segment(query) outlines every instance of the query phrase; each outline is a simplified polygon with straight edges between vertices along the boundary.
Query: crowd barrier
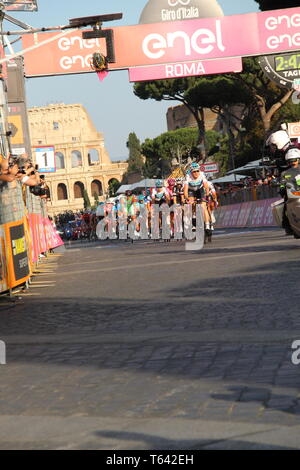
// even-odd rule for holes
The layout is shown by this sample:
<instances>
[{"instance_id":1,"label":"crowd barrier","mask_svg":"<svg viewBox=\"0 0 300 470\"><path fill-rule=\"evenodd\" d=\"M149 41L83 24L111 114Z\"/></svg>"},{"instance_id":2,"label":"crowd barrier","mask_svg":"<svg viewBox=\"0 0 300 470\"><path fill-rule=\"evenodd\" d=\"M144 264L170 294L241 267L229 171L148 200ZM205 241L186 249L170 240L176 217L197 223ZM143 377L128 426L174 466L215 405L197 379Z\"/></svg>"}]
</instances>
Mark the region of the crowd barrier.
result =
<instances>
[{"instance_id":1,"label":"crowd barrier","mask_svg":"<svg viewBox=\"0 0 300 470\"><path fill-rule=\"evenodd\" d=\"M273 198L229 205L219 207L215 212L216 221L215 226L217 228L230 228L263 227L275 226L277 225L272 213L271 204L281 198L279 197L275 197Z\"/></svg>"},{"instance_id":2,"label":"crowd barrier","mask_svg":"<svg viewBox=\"0 0 300 470\"><path fill-rule=\"evenodd\" d=\"M253 201L264 199L269 199L277 197L279 192L278 185L260 185L258 186L245 188L241 188L232 192L232 191L222 191L218 193L218 197L219 201L222 206Z\"/></svg>"},{"instance_id":3,"label":"crowd barrier","mask_svg":"<svg viewBox=\"0 0 300 470\"><path fill-rule=\"evenodd\" d=\"M22 284L26 283L32 274L41 254L64 244L48 217L45 200L32 194L27 186L22 186L19 182L15 181L11 183L5 183L1 182L0 189L0 293L8 291Z\"/></svg>"}]
</instances>

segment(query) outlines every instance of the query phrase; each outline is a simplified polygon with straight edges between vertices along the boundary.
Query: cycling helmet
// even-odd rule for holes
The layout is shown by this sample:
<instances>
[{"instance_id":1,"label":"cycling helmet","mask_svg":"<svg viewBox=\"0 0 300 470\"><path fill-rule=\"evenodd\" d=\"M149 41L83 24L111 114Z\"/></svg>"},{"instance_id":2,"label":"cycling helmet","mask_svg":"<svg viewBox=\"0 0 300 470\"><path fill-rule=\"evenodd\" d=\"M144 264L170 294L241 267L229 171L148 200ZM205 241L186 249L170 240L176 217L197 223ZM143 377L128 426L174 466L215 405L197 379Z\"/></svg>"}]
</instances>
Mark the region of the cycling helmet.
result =
<instances>
[{"instance_id":1,"label":"cycling helmet","mask_svg":"<svg viewBox=\"0 0 300 470\"><path fill-rule=\"evenodd\" d=\"M282 130L280 130L271 134L267 140L266 143L267 146L274 145L278 150L282 150L285 147L291 143L288 135L286 131Z\"/></svg>"},{"instance_id":2,"label":"cycling helmet","mask_svg":"<svg viewBox=\"0 0 300 470\"><path fill-rule=\"evenodd\" d=\"M174 178L170 178L167 180L168 186L174 186L176 184L176 180Z\"/></svg>"},{"instance_id":3,"label":"cycling helmet","mask_svg":"<svg viewBox=\"0 0 300 470\"><path fill-rule=\"evenodd\" d=\"M190 165L190 170L192 171L196 170L200 170L200 167L198 163L195 162Z\"/></svg>"},{"instance_id":4,"label":"cycling helmet","mask_svg":"<svg viewBox=\"0 0 300 470\"><path fill-rule=\"evenodd\" d=\"M288 150L285 156L285 160L287 161L296 160L300 159L300 150L297 148L292 148Z\"/></svg>"},{"instance_id":5,"label":"cycling helmet","mask_svg":"<svg viewBox=\"0 0 300 470\"><path fill-rule=\"evenodd\" d=\"M158 180L155 182L155 186L158 188L162 188L163 186L163 181L162 180Z\"/></svg>"}]
</instances>

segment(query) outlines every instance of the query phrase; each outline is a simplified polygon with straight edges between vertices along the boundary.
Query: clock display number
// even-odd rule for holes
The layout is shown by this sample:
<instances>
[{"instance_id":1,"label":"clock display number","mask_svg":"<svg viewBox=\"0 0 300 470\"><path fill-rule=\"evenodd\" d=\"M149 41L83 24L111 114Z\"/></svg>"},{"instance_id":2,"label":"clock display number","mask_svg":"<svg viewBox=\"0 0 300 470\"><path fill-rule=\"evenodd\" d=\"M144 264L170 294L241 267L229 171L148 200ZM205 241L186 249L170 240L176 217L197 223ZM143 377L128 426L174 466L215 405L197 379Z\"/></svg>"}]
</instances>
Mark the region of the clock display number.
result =
<instances>
[{"instance_id":1,"label":"clock display number","mask_svg":"<svg viewBox=\"0 0 300 470\"><path fill-rule=\"evenodd\" d=\"M300 54L295 54L291 55L281 56L277 56L274 58L275 64L275 68L276 72L286 71L291 70L295 70L300 69Z\"/></svg>"}]
</instances>

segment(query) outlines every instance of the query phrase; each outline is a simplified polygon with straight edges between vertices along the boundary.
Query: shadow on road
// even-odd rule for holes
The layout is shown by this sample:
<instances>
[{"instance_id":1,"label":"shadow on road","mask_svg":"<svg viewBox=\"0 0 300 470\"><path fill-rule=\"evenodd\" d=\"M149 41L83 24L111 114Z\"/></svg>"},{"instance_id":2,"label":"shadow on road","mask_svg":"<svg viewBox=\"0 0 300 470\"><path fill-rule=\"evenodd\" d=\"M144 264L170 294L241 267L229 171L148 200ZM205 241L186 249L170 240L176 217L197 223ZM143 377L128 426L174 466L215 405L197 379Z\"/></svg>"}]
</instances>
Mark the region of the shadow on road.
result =
<instances>
[{"instance_id":1,"label":"shadow on road","mask_svg":"<svg viewBox=\"0 0 300 470\"><path fill-rule=\"evenodd\" d=\"M176 407L168 397L168 386L176 390L177 382L185 381L195 401L195 414L205 400L230 402L267 404L269 408L300 417L300 410L296 388L300 386L299 370L291 362L291 342L300 335L300 320L299 313L300 293L298 287L300 268L298 259L286 261L271 260L269 255L268 262L250 265L241 260L233 271L226 270L226 262L208 273L199 256L199 267L187 280L182 275L169 290L160 278L156 281L152 299L135 297L135 291L140 273L137 269L134 277L120 280L115 273L101 275L100 282L94 284L94 277L89 276L91 299L81 289L83 280L80 276L74 277L74 298L65 297L63 275L54 292L40 297L28 297L1 314L0 339L7 339L7 364L39 365L41 375L44 366L71 366L86 371L87 377L75 387L84 389L86 380L93 385L95 380L108 389L113 388L119 402L126 408L122 393L127 394L128 399L137 392L142 414L146 403L152 402L151 384L166 380L173 384L164 383L165 406ZM299 248L276 245L268 247L244 247L216 249L215 253L227 253L264 251L290 252ZM203 384L208 381L224 389L219 393L203 390ZM153 275L161 275L157 266L155 272L148 268L145 289L147 293ZM128 379L126 386L118 388L117 378L134 374L133 383ZM290 396L271 391L274 386L281 386L291 390ZM237 393L224 393L233 382L242 387ZM182 384L175 393L184 401L185 389ZM126 299L119 291L124 284L130 294ZM114 370L116 383L108 382ZM109 390L103 410L111 400ZM286 408L280 407L284 401L292 404ZM173 446L172 442L165 442L163 447ZM174 266L169 266L170 273L174 272ZM103 371L104 382L100 379ZM192 412L194 403L191 397ZM97 388L93 392L97 397ZM145 390L146 398L142 399Z\"/></svg>"},{"instance_id":2,"label":"shadow on road","mask_svg":"<svg viewBox=\"0 0 300 470\"><path fill-rule=\"evenodd\" d=\"M227 439L194 439L184 440L166 439L159 436L141 433L119 431L97 431L95 435L102 438L116 439L116 441L132 441L136 449L137 443L141 444L143 449L150 450L191 450L212 449L248 450L254 449L259 450L292 450L292 448L283 445L281 446L275 446L255 442L251 442L251 438L249 435L249 442L247 439L247 435L243 436L246 440L242 441L237 440L236 437Z\"/></svg>"}]
</instances>

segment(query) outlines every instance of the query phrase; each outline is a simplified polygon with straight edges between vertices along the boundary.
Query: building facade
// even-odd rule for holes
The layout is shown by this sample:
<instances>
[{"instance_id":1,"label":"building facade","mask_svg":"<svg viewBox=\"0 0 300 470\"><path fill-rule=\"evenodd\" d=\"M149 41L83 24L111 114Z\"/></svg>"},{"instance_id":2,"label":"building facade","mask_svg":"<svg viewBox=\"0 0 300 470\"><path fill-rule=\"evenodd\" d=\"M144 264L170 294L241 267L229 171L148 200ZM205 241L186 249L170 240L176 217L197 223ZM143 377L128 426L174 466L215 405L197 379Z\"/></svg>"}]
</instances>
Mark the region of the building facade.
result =
<instances>
[{"instance_id":1,"label":"building facade","mask_svg":"<svg viewBox=\"0 0 300 470\"><path fill-rule=\"evenodd\" d=\"M34 158L34 147L49 146L55 146L56 173L45 174L51 195L51 200L48 204L48 210L50 215L58 214L67 210L82 210L84 203L82 191L86 191L93 206L96 194L100 201L107 197L110 182L114 180L121 182L123 175L127 169L127 163L112 163L104 145L103 134L97 131L86 110L81 104L72 104L68 105L61 103L59 104L51 104L45 107L34 107L28 110L30 134Z\"/></svg>"},{"instance_id":2,"label":"building facade","mask_svg":"<svg viewBox=\"0 0 300 470\"><path fill-rule=\"evenodd\" d=\"M173 107L168 108L167 115L166 114L168 131L189 127L193 128L197 127L197 122L193 115L185 105L178 105ZM204 108L205 131L213 130L222 133L226 133L226 127L224 123L216 113L207 108ZM233 105L228 108L230 117L229 125L234 132L237 127L240 127L245 111L245 105L238 105Z\"/></svg>"},{"instance_id":3,"label":"building facade","mask_svg":"<svg viewBox=\"0 0 300 470\"><path fill-rule=\"evenodd\" d=\"M193 115L185 105L178 105L173 107L168 108L167 115L167 123L168 131L170 131L182 128L193 127L191 128L197 127L197 122ZM204 114L205 124L206 130L222 131L222 124L218 118L217 114L208 109L204 108Z\"/></svg>"}]
</instances>

